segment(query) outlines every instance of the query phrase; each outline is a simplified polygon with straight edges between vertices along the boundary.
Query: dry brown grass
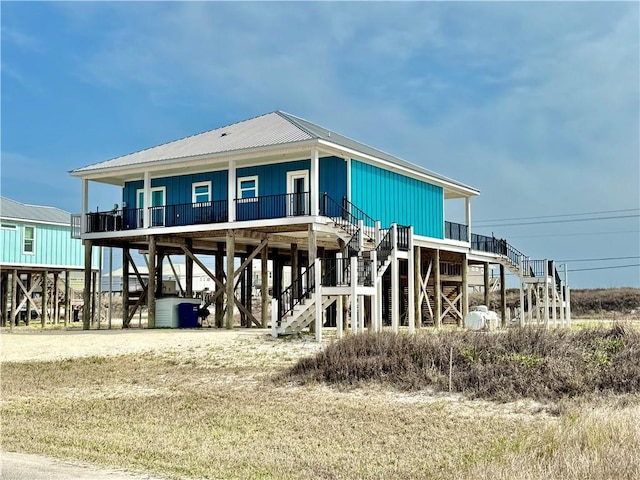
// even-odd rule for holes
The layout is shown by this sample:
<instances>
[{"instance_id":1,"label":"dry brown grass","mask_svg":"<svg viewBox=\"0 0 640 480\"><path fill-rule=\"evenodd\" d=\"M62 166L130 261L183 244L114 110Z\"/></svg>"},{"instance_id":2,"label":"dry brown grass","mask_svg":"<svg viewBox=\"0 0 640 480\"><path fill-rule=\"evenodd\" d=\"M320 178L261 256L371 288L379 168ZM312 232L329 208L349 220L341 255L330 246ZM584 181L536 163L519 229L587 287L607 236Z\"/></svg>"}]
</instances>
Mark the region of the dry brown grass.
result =
<instances>
[{"instance_id":1,"label":"dry brown grass","mask_svg":"<svg viewBox=\"0 0 640 480\"><path fill-rule=\"evenodd\" d=\"M580 454L582 478L611 478L612 467L601 455L614 452L628 461L614 478L638 478L640 437L637 428L627 428L619 437L613 432L637 419L638 407L621 403L596 405L593 415L589 405L565 404L559 417L547 413L555 407L526 402L503 404L419 392L409 394L381 386L340 390L321 384L302 386L273 382L273 378L310 352L306 345L296 340L284 342L255 337L231 345L192 350L29 363L3 364L1 413L3 449L52 455L160 474L173 478L381 478L396 479L419 478L447 479L481 477L491 471L491 478L574 478L555 445ZM628 404L637 404L638 397L628 397Z\"/></svg>"}]
</instances>

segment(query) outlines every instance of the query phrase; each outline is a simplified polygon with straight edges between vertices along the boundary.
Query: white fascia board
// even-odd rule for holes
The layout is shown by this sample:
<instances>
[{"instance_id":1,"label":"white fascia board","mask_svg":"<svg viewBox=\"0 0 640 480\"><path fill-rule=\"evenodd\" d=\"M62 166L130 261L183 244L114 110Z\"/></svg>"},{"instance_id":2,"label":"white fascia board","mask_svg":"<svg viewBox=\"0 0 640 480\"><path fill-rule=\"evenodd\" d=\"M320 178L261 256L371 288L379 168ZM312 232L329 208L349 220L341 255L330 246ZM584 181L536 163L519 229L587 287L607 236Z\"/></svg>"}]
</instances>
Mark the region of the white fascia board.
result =
<instances>
[{"instance_id":1,"label":"white fascia board","mask_svg":"<svg viewBox=\"0 0 640 480\"><path fill-rule=\"evenodd\" d=\"M465 196L476 196L480 194L478 190L468 187L455 184L439 178L433 177L425 173L416 171L400 165L351 149L323 140L319 140L320 145L331 149L340 156L347 154L351 158L362 160L383 166L387 170L394 171L403 175L407 176L439 186L449 190L453 190Z\"/></svg>"},{"instance_id":2,"label":"white fascia board","mask_svg":"<svg viewBox=\"0 0 640 480\"><path fill-rule=\"evenodd\" d=\"M250 230L260 228L289 225L318 223L322 222L322 217L306 216L300 216L298 217L286 217L271 219L227 222L211 224L203 224L186 226L166 227L161 226L144 229L144 228L122 231L87 233L82 235L82 240L94 240L133 237L143 237L150 234L166 235L177 234L209 232L213 235L230 229L237 230L249 229Z\"/></svg>"},{"instance_id":3,"label":"white fascia board","mask_svg":"<svg viewBox=\"0 0 640 480\"><path fill-rule=\"evenodd\" d=\"M37 224L68 227L70 231L70 224L71 220L70 218L69 223L65 223L53 222L38 220L27 219L17 218L2 216L0 220L4 221L17 223L24 224Z\"/></svg>"},{"instance_id":4,"label":"white fascia board","mask_svg":"<svg viewBox=\"0 0 640 480\"><path fill-rule=\"evenodd\" d=\"M239 162L266 155L290 154L299 152L310 148L319 142L315 139L311 139L289 144L264 146L247 149L186 157L182 157L152 161L136 164L108 167L98 167L88 170L73 170L68 173L72 176L92 180L97 180L103 177L109 177L114 174L141 175L146 171L153 172L173 167L177 168L188 167L206 167L206 172L212 169L211 162L226 162L233 160ZM219 170L226 169L221 163Z\"/></svg>"},{"instance_id":5,"label":"white fascia board","mask_svg":"<svg viewBox=\"0 0 640 480\"><path fill-rule=\"evenodd\" d=\"M468 242L464 242L446 239L438 239L429 237L414 235L414 246L416 246L434 249L438 249L458 253L468 253L470 250L470 245Z\"/></svg>"}]
</instances>

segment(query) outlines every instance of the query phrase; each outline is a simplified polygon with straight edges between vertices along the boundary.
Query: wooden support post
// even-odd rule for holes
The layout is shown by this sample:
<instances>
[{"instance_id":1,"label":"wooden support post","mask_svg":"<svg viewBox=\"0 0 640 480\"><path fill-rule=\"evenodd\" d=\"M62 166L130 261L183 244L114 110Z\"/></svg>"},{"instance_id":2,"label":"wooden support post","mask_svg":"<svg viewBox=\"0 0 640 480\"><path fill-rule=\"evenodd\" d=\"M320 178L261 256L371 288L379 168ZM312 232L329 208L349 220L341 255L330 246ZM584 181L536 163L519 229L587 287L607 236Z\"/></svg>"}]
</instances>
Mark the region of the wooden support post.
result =
<instances>
[{"instance_id":1,"label":"wooden support post","mask_svg":"<svg viewBox=\"0 0 640 480\"><path fill-rule=\"evenodd\" d=\"M30 301L28 301L26 305L26 312L25 325L29 325L31 318L32 306ZM32 273L27 273L26 280L26 286L27 292L31 290L32 277Z\"/></svg>"},{"instance_id":2,"label":"wooden support post","mask_svg":"<svg viewBox=\"0 0 640 480\"><path fill-rule=\"evenodd\" d=\"M414 286L413 290L415 315L415 328L420 329L422 325L422 312L421 289L422 276L421 267L422 263L421 256L421 247L417 246L414 249Z\"/></svg>"},{"instance_id":3,"label":"wooden support post","mask_svg":"<svg viewBox=\"0 0 640 480\"><path fill-rule=\"evenodd\" d=\"M48 271L44 270L42 273L42 300L41 323L41 327L44 328L48 320L49 295L48 294ZM91 299L89 297L89 304L91 303ZM15 295L14 293L14 298L16 298Z\"/></svg>"},{"instance_id":4,"label":"wooden support post","mask_svg":"<svg viewBox=\"0 0 640 480\"><path fill-rule=\"evenodd\" d=\"M442 288L441 284L440 265L440 252L437 248L434 253L434 305L434 317L435 319L434 323L436 328L440 328L442 325L442 303L441 296Z\"/></svg>"},{"instance_id":5,"label":"wooden support post","mask_svg":"<svg viewBox=\"0 0 640 480\"><path fill-rule=\"evenodd\" d=\"M85 240L85 254L84 277L83 308L83 330L89 330L91 323L90 313L91 309L91 291L92 259L92 240ZM45 321L44 319L45 315L44 300L43 298L42 319L43 327ZM43 291L44 293L46 281L43 276Z\"/></svg>"},{"instance_id":6,"label":"wooden support post","mask_svg":"<svg viewBox=\"0 0 640 480\"><path fill-rule=\"evenodd\" d=\"M9 299L8 290L9 290L8 273L5 271L0 271L0 275L1 307L2 313L1 326L6 328L7 324L7 320L9 316L8 311L8 297Z\"/></svg>"},{"instance_id":7,"label":"wooden support post","mask_svg":"<svg viewBox=\"0 0 640 480\"><path fill-rule=\"evenodd\" d=\"M58 272L53 272L53 312L54 318L53 323L58 325L59 319L59 295L58 284L59 276ZM26 314L31 314L28 310ZM27 325L29 320L27 316ZM29 277L29 275L26 276ZM28 278L27 281L28 284Z\"/></svg>"},{"instance_id":8,"label":"wooden support post","mask_svg":"<svg viewBox=\"0 0 640 480\"><path fill-rule=\"evenodd\" d=\"M148 281L147 294L147 328L155 328L156 287L156 280L157 244L155 235L148 235L149 257Z\"/></svg>"},{"instance_id":9,"label":"wooden support post","mask_svg":"<svg viewBox=\"0 0 640 480\"><path fill-rule=\"evenodd\" d=\"M484 303L490 311L490 275L489 277L490 269L490 265L487 261L483 264L484 282Z\"/></svg>"},{"instance_id":10,"label":"wooden support post","mask_svg":"<svg viewBox=\"0 0 640 480\"><path fill-rule=\"evenodd\" d=\"M193 259L187 255L185 255L185 294L186 298L193 298ZM188 250L192 252L193 246L193 240L189 238L185 240L185 245ZM216 269L218 262L218 258L216 255ZM216 277L220 279L222 277Z\"/></svg>"},{"instance_id":11,"label":"wooden support post","mask_svg":"<svg viewBox=\"0 0 640 480\"><path fill-rule=\"evenodd\" d=\"M263 248L261 255L261 314L262 328L266 328L270 317L269 314L269 308L270 300L268 292L268 245ZM275 328L273 324L271 329Z\"/></svg>"},{"instance_id":12,"label":"wooden support post","mask_svg":"<svg viewBox=\"0 0 640 480\"><path fill-rule=\"evenodd\" d=\"M17 269L12 269L11 293L11 307L9 319L9 324L10 330L13 330L16 314L17 314L16 309L16 297L17 289L18 273Z\"/></svg>"},{"instance_id":13,"label":"wooden support post","mask_svg":"<svg viewBox=\"0 0 640 480\"><path fill-rule=\"evenodd\" d=\"M248 265L245 270L246 274L246 306L249 312L253 313L253 258L251 258ZM253 247L247 247L247 252L250 256L253 251ZM247 321L247 327L251 327L251 321Z\"/></svg>"},{"instance_id":14,"label":"wooden support post","mask_svg":"<svg viewBox=\"0 0 640 480\"><path fill-rule=\"evenodd\" d=\"M226 236L226 254L227 258L226 281L226 309L225 328L232 329L234 322L234 308L235 304L234 297L234 270L235 248L234 230L228 229Z\"/></svg>"},{"instance_id":15,"label":"wooden support post","mask_svg":"<svg viewBox=\"0 0 640 480\"><path fill-rule=\"evenodd\" d=\"M65 272L64 299L65 299L64 304L65 313L64 316L64 326L67 327L71 320L70 312L71 308L70 287L70 276L71 272L67 269Z\"/></svg>"},{"instance_id":16,"label":"wooden support post","mask_svg":"<svg viewBox=\"0 0 640 480\"><path fill-rule=\"evenodd\" d=\"M91 308L91 325L95 327L96 319L96 312L99 298L98 286L98 280L97 282L98 272L93 270L92 275L92 285Z\"/></svg>"},{"instance_id":17,"label":"wooden support post","mask_svg":"<svg viewBox=\"0 0 640 480\"><path fill-rule=\"evenodd\" d=\"M122 249L123 253L123 260L122 283L122 316L123 328L129 328L129 312L130 308L129 293L130 286L129 288L130 260L130 255L128 246Z\"/></svg>"},{"instance_id":18,"label":"wooden support post","mask_svg":"<svg viewBox=\"0 0 640 480\"><path fill-rule=\"evenodd\" d=\"M503 328L507 327L507 315L506 292L506 270L504 265L500 264L500 285L501 307L501 322Z\"/></svg>"},{"instance_id":19,"label":"wooden support post","mask_svg":"<svg viewBox=\"0 0 640 480\"><path fill-rule=\"evenodd\" d=\"M240 302L246 309L246 269L242 269L240 272L238 281L240 285ZM240 323L241 327L250 327L250 322L248 318L245 314L241 308L240 313ZM240 258L241 264L245 260L241 254Z\"/></svg>"},{"instance_id":20,"label":"wooden support post","mask_svg":"<svg viewBox=\"0 0 640 480\"><path fill-rule=\"evenodd\" d=\"M224 277L224 267L223 263L224 251L224 242L218 242L215 257L215 277L222 281ZM224 298L222 294L217 296L215 303L215 324L217 328L223 328L224 320ZM216 292L224 288L220 285L216 285Z\"/></svg>"},{"instance_id":21,"label":"wooden support post","mask_svg":"<svg viewBox=\"0 0 640 480\"><path fill-rule=\"evenodd\" d=\"M468 262L467 255L463 253L462 260L461 272L462 276L462 290L461 307L460 309L461 313L461 317L458 322L458 326L463 326L464 322L464 318L469 310L468 280Z\"/></svg>"}]
</instances>

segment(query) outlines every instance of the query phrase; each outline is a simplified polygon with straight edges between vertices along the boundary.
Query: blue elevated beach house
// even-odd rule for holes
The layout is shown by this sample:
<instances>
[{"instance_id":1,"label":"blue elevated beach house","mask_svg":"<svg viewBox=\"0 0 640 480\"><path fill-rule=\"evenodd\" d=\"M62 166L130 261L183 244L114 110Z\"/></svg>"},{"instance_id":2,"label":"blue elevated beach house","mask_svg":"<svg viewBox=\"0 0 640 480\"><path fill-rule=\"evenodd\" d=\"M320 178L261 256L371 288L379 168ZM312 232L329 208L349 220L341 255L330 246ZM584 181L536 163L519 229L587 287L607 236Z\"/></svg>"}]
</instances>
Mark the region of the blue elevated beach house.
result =
<instances>
[{"instance_id":1,"label":"blue elevated beach house","mask_svg":"<svg viewBox=\"0 0 640 480\"><path fill-rule=\"evenodd\" d=\"M201 295L203 307L212 308L217 326L231 328L239 319L240 325L270 327L274 335L293 333L309 328L321 340L323 328L336 328L338 336L349 331L414 328L451 322L461 324L468 309L469 265L484 266L486 284L491 263L500 267L504 324L508 321L504 299L505 267L521 278L521 305L525 306L525 290L529 301L519 314L520 323L537 321L549 320L549 311L561 314L563 322L568 305L564 288L552 262L529 260L502 239L471 234L471 200L479 191L280 110L69 172L82 180L82 213L79 217L88 260L95 245L122 248L125 260L123 282L134 267L130 251L141 251L148 255L149 275L143 292L133 299L127 286L123 286L124 306L130 320L138 307L147 307L149 327L155 326L157 305L163 300L162 281L166 260L178 255L185 262L187 275L179 295L188 298ZM92 182L118 185L123 193L117 209L90 213L88 194ZM456 199L465 203L466 224L450 223L445 218L445 202ZM191 271L195 262L214 282L215 290L194 293ZM253 262L260 258L262 277L258 290L252 280ZM268 269L273 274L271 290L267 278Z\"/></svg>"},{"instance_id":2,"label":"blue elevated beach house","mask_svg":"<svg viewBox=\"0 0 640 480\"><path fill-rule=\"evenodd\" d=\"M31 319L40 319L43 326L48 322L58 322L62 315L65 322L70 320L72 297L72 275L82 273L85 268L84 249L81 241L72 237L71 226L71 214L54 207L24 204L5 197L0 197L0 281L2 320L2 326L15 326L20 320L28 324ZM90 278L97 269L97 258L88 264Z\"/></svg>"}]
</instances>

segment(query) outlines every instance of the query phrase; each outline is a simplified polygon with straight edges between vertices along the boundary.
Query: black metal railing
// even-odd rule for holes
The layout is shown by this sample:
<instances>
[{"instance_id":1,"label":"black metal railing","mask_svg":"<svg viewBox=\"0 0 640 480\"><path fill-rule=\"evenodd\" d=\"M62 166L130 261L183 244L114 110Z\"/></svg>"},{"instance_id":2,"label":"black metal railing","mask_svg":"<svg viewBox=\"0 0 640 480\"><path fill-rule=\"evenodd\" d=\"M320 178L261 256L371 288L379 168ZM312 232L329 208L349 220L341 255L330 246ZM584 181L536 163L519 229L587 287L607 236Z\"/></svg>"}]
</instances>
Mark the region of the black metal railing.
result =
<instances>
[{"instance_id":1,"label":"black metal railing","mask_svg":"<svg viewBox=\"0 0 640 480\"><path fill-rule=\"evenodd\" d=\"M397 225L397 246L398 250L403 251L408 251L410 246L410 227Z\"/></svg>"},{"instance_id":2,"label":"black metal railing","mask_svg":"<svg viewBox=\"0 0 640 480\"><path fill-rule=\"evenodd\" d=\"M363 286L373 286L373 278L372 273L373 265L373 261L369 259L362 258L358 258L357 265L357 277L358 285Z\"/></svg>"},{"instance_id":3,"label":"black metal railing","mask_svg":"<svg viewBox=\"0 0 640 480\"><path fill-rule=\"evenodd\" d=\"M545 274L545 260L532 260L528 258L525 258L522 265L523 273L528 276L532 277L543 278Z\"/></svg>"},{"instance_id":4,"label":"black metal railing","mask_svg":"<svg viewBox=\"0 0 640 480\"><path fill-rule=\"evenodd\" d=\"M330 218L352 237L358 228L358 219L345 209L343 205L337 202L326 193L323 193L320 209L320 214Z\"/></svg>"},{"instance_id":5,"label":"black metal railing","mask_svg":"<svg viewBox=\"0 0 640 480\"><path fill-rule=\"evenodd\" d=\"M351 238L345 247L346 255L349 258L354 256L358 256L360 249L360 244L361 230L357 229L353 234Z\"/></svg>"},{"instance_id":6,"label":"black metal railing","mask_svg":"<svg viewBox=\"0 0 640 480\"><path fill-rule=\"evenodd\" d=\"M369 227L373 228L375 225L375 220L364 212L354 204L347 200L347 197L343 197L343 208L348 212L356 219L356 224L358 220L362 220L365 227Z\"/></svg>"},{"instance_id":7,"label":"black metal railing","mask_svg":"<svg viewBox=\"0 0 640 480\"><path fill-rule=\"evenodd\" d=\"M91 212L86 215L87 221L87 233L105 232L125 230L129 230L138 228L142 228L143 222L143 209L135 208L126 208L121 210L114 210L106 212Z\"/></svg>"},{"instance_id":8,"label":"black metal railing","mask_svg":"<svg viewBox=\"0 0 640 480\"><path fill-rule=\"evenodd\" d=\"M310 215L310 196L309 192L279 194L237 199L235 200L236 216L237 221L256 220Z\"/></svg>"},{"instance_id":9,"label":"black metal railing","mask_svg":"<svg viewBox=\"0 0 640 480\"><path fill-rule=\"evenodd\" d=\"M462 241L466 242L468 239L468 226L463 224L454 223L454 222L445 221L445 230L444 234L446 239Z\"/></svg>"},{"instance_id":10,"label":"black metal railing","mask_svg":"<svg viewBox=\"0 0 640 480\"><path fill-rule=\"evenodd\" d=\"M278 322L280 326L283 317L293 311L294 307L301 303L304 300L310 298L311 293L315 290L315 271L314 264L309 265L293 283L282 292L278 301Z\"/></svg>"},{"instance_id":11,"label":"black metal railing","mask_svg":"<svg viewBox=\"0 0 640 480\"><path fill-rule=\"evenodd\" d=\"M169 205L162 207L151 207L151 214L152 224L154 219L159 220L162 218L164 226L182 226L199 224L220 223L228 221L227 200L214 201ZM153 212L157 209L156 213Z\"/></svg>"},{"instance_id":12,"label":"black metal railing","mask_svg":"<svg viewBox=\"0 0 640 480\"><path fill-rule=\"evenodd\" d=\"M321 286L332 287L336 287L351 286L351 277L350 258L326 258L321 260L322 267L321 282Z\"/></svg>"},{"instance_id":13,"label":"black metal railing","mask_svg":"<svg viewBox=\"0 0 640 480\"><path fill-rule=\"evenodd\" d=\"M384 264L390 255L393 248L392 239L392 229L389 229L376 247L377 266L375 267L378 269Z\"/></svg>"}]
</instances>

